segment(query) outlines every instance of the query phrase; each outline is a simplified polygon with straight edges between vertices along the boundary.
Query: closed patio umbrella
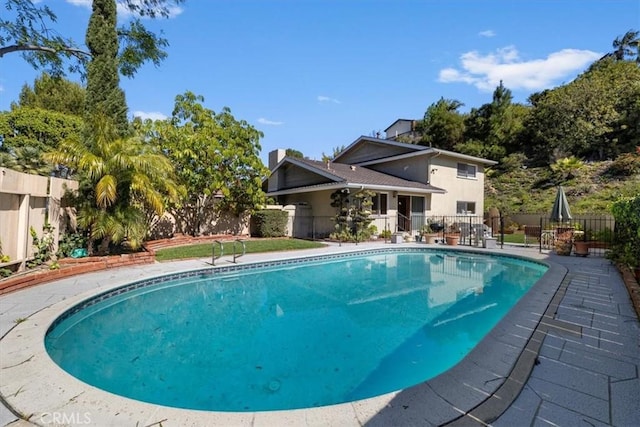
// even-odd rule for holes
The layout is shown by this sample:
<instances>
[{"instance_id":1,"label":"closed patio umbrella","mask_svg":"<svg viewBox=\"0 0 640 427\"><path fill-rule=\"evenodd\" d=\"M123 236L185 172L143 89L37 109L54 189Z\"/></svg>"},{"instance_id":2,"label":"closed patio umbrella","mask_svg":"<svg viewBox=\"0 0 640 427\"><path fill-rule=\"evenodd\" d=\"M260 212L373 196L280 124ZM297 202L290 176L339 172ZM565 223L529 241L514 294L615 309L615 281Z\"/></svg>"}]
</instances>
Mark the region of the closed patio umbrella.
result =
<instances>
[{"instance_id":1,"label":"closed patio umbrella","mask_svg":"<svg viewBox=\"0 0 640 427\"><path fill-rule=\"evenodd\" d=\"M563 186L559 186L550 216L550 220L556 222L561 222L571 220L572 218L569 205L564 191L562 187Z\"/></svg>"}]
</instances>

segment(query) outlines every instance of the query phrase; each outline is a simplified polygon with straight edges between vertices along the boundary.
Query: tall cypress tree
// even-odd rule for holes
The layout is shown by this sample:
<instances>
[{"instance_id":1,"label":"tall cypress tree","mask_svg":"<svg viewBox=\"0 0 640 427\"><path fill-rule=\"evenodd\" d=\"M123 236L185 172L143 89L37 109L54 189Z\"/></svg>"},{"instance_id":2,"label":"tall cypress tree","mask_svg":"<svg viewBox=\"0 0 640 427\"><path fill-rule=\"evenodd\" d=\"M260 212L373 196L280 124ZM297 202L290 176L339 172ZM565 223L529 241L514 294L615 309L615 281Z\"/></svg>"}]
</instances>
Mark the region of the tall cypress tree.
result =
<instances>
[{"instance_id":1,"label":"tall cypress tree","mask_svg":"<svg viewBox=\"0 0 640 427\"><path fill-rule=\"evenodd\" d=\"M86 34L86 43L92 57L87 68L87 88L85 108L86 122L88 126L88 136L92 135L91 123L95 123L96 116L104 116L114 124L118 134L122 136L126 135L128 127L127 108L124 91L119 87L118 52L119 44L116 26L117 22L117 13L116 0L92 0L92 12Z\"/></svg>"}]
</instances>

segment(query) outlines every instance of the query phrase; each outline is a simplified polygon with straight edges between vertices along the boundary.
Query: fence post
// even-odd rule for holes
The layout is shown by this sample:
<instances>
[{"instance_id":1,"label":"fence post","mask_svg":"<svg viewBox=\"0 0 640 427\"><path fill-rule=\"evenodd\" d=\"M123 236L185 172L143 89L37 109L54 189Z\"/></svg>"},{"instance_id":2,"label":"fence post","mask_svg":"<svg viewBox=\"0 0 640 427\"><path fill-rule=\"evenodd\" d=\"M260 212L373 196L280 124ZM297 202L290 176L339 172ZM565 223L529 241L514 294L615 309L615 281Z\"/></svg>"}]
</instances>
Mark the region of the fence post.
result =
<instances>
[{"instance_id":1,"label":"fence post","mask_svg":"<svg viewBox=\"0 0 640 427\"><path fill-rule=\"evenodd\" d=\"M386 231L389 230L390 232L390 229L388 223L388 216L385 216L385 221L384 232L385 230L384 237L384 242L386 245L387 241L387 235Z\"/></svg>"},{"instance_id":2,"label":"fence post","mask_svg":"<svg viewBox=\"0 0 640 427\"><path fill-rule=\"evenodd\" d=\"M541 215L539 219L540 233L538 238L539 244L539 253L542 253L542 244L543 224L543 220Z\"/></svg>"},{"instance_id":3,"label":"fence post","mask_svg":"<svg viewBox=\"0 0 640 427\"><path fill-rule=\"evenodd\" d=\"M503 249L504 243L504 218L502 214L502 212L500 212L499 221L500 219L500 243L501 249Z\"/></svg>"}]
</instances>

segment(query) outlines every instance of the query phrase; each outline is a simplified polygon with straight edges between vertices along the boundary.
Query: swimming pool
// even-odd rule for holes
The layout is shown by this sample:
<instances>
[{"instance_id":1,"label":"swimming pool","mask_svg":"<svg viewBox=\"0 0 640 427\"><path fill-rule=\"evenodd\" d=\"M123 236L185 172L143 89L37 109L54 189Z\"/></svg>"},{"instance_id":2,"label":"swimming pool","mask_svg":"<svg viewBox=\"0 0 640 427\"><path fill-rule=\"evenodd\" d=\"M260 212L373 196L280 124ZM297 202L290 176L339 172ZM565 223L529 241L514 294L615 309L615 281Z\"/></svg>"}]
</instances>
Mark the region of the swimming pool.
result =
<instances>
[{"instance_id":1,"label":"swimming pool","mask_svg":"<svg viewBox=\"0 0 640 427\"><path fill-rule=\"evenodd\" d=\"M222 268L212 275L210 269L138 282L98 295L71 308L55 321L46 335L46 347L52 358L71 374L95 386L131 398L174 407L227 411L251 411L312 407L360 399L407 387L429 379L459 362L546 270L544 265L514 258L422 249L386 250L311 259Z\"/></svg>"}]
</instances>

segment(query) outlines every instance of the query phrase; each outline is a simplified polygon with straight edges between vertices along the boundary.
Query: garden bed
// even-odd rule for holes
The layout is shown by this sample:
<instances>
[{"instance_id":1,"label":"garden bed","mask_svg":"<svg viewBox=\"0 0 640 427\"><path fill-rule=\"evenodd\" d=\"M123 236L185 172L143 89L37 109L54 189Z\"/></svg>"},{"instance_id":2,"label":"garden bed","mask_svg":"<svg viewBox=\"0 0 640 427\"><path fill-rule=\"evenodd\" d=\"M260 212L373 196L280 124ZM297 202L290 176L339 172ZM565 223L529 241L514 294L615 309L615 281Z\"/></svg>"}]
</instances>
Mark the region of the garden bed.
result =
<instances>
[{"instance_id":1,"label":"garden bed","mask_svg":"<svg viewBox=\"0 0 640 427\"><path fill-rule=\"evenodd\" d=\"M94 256L79 258L63 258L58 261L59 268L53 269L47 264L28 270L13 274L6 278L0 280L0 295L55 280L75 275L91 272L134 265L150 264L155 262L155 251L161 248L201 243L212 242L216 240L230 240L235 237L231 235L191 236L177 235L172 238L146 242L144 251L131 253L105 256Z\"/></svg>"},{"instance_id":2,"label":"garden bed","mask_svg":"<svg viewBox=\"0 0 640 427\"><path fill-rule=\"evenodd\" d=\"M149 264L155 262L155 252L151 251L141 252L109 256L102 256L79 258L64 258L59 261L59 268L55 269L50 269L49 265L44 265L37 268L21 272L0 280L0 295L55 280L75 275L96 271L133 265Z\"/></svg>"}]
</instances>

